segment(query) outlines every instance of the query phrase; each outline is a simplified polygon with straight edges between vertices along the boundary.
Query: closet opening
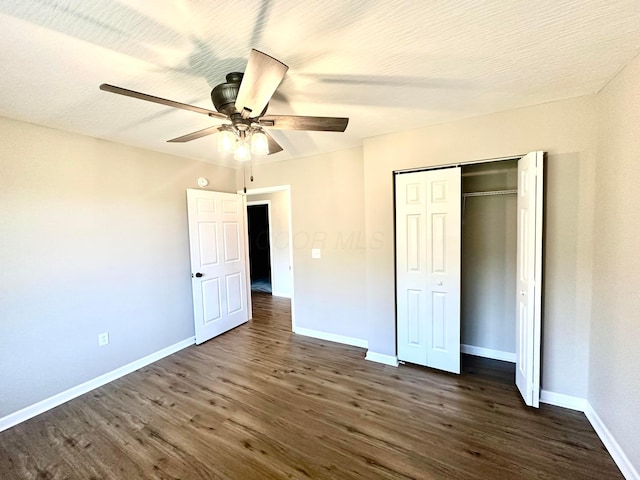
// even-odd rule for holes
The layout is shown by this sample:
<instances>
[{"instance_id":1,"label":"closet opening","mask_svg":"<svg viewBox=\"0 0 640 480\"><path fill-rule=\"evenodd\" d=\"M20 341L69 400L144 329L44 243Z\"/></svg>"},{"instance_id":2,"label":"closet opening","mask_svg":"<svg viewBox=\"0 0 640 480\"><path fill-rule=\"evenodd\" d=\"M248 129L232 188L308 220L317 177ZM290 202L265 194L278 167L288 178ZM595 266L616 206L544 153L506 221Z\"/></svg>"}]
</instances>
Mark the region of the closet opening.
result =
<instances>
[{"instance_id":1,"label":"closet opening","mask_svg":"<svg viewBox=\"0 0 640 480\"><path fill-rule=\"evenodd\" d=\"M396 312L398 360L456 373L464 371L506 375L514 381L527 405L538 407L540 386L543 181L544 152L532 152L521 157L395 173L396 265Z\"/></svg>"},{"instance_id":2,"label":"closet opening","mask_svg":"<svg viewBox=\"0 0 640 480\"><path fill-rule=\"evenodd\" d=\"M516 317L516 299L514 294L516 290L517 242L517 160L463 166L461 170L462 185L461 260L461 353L515 363Z\"/></svg>"},{"instance_id":3,"label":"closet opening","mask_svg":"<svg viewBox=\"0 0 640 480\"><path fill-rule=\"evenodd\" d=\"M515 376L516 304L517 228L517 159L461 166L462 199L461 244L461 333L462 373L491 374L503 380L513 383Z\"/></svg>"}]
</instances>

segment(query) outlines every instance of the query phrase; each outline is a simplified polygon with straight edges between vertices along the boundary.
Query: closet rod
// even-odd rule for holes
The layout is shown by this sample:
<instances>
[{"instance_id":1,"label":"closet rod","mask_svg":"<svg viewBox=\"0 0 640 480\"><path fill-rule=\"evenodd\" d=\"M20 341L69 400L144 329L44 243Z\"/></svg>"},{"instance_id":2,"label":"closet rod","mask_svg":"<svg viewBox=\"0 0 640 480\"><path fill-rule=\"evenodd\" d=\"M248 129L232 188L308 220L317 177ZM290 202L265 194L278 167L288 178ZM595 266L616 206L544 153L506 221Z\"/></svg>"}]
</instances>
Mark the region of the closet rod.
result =
<instances>
[{"instance_id":1,"label":"closet rod","mask_svg":"<svg viewBox=\"0 0 640 480\"><path fill-rule=\"evenodd\" d=\"M486 196L501 195L516 194L518 193L517 189L514 189L510 190L487 191L481 192L473 192L463 193L463 197L471 197Z\"/></svg>"}]
</instances>

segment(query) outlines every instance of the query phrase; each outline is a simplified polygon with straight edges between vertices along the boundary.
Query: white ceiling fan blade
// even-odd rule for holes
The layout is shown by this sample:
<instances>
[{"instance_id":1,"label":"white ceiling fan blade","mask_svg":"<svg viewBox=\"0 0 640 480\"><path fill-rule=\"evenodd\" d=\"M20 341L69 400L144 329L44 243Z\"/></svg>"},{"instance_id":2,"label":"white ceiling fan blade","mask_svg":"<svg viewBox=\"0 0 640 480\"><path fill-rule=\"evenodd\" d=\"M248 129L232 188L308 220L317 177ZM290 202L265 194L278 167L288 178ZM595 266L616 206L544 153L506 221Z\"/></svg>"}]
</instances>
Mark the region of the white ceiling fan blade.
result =
<instances>
[{"instance_id":1,"label":"white ceiling fan blade","mask_svg":"<svg viewBox=\"0 0 640 480\"><path fill-rule=\"evenodd\" d=\"M250 53L247 65L238 93L235 104L235 108L245 118L257 117L264 109L282 80L289 67L285 64L259 51L252 49Z\"/></svg>"}]
</instances>

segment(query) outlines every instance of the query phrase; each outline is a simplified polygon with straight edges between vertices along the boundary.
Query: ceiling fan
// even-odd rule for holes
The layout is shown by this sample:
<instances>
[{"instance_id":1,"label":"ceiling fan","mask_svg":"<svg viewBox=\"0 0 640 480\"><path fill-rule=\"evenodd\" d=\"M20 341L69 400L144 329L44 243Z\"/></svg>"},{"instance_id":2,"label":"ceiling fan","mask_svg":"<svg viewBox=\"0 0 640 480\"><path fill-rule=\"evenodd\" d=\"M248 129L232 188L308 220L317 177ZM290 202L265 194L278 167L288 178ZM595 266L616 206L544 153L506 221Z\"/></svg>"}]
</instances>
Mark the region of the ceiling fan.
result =
<instances>
[{"instance_id":1,"label":"ceiling fan","mask_svg":"<svg viewBox=\"0 0 640 480\"><path fill-rule=\"evenodd\" d=\"M276 153L284 149L263 128L290 130L323 131L345 132L349 118L284 115L266 115L268 103L287 72L288 66L260 51L251 49L245 73L233 72L226 75L226 83L215 86L211 92L211 96L215 111L154 96L108 84L100 84L101 90L206 115L210 117L229 122L222 125L213 126L172 139L167 142L188 142L211 134L220 133L218 145L218 150L223 153L234 153L236 160L250 160L250 153L261 155Z\"/></svg>"}]
</instances>

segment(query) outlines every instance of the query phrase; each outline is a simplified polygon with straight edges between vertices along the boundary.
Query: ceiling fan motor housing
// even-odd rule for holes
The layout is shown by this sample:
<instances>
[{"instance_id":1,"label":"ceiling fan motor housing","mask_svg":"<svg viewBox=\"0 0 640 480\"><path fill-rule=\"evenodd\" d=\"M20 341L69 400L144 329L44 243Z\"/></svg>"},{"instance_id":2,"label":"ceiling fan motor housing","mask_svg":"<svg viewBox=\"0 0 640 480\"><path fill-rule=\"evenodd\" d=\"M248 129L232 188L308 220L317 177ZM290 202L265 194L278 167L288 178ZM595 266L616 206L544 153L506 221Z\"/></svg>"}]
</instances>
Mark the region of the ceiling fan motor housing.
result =
<instances>
[{"instance_id":1,"label":"ceiling fan motor housing","mask_svg":"<svg viewBox=\"0 0 640 480\"><path fill-rule=\"evenodd\" d=\"M212 101L217 111L229 115L233 114L235 111L235 103L240 86L243 77L243 73L233 72L226 75L226 83L215 86L211 92Z\"/></svg>"},{"instance_id":2,"label":"ceiling fan motor housing","mask_svg":"<svg viewBox=\"0 0 640 480\"><path fill-rule=\"evenodd\" d=\"M242 80L244 74L239 72L233 72L226 75L226 82L216 86L211 92L211 98L215 108L218 112L223 113L231 117L236 113L238 113L235 107L235 104ZM266 112L268 107L268 103L263 110L258 116L253 115L252 118L263 116Z\"/></svg>"}]
</instances>

